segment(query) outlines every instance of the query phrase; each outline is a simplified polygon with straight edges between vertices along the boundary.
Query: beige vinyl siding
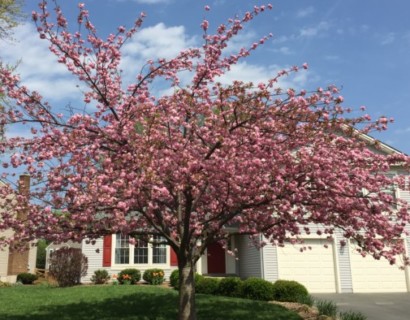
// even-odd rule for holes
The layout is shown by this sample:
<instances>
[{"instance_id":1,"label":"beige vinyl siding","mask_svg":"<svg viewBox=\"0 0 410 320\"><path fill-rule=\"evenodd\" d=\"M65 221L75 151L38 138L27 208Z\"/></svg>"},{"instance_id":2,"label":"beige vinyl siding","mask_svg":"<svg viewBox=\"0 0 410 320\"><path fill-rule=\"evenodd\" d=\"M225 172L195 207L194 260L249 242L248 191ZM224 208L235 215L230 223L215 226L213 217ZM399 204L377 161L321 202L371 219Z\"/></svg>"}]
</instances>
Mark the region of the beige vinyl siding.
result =
<instances>
[{"instance_id":1,"label":"beige vinyl siding","mask_svg":"<svg viewBox=\"0 0 410 320\"><path fill-rule=\"evenodd\" d=\"M305 239L304 246L309 246L313 249L302 252L300 252L300 245L286 245L278 248L278 275L279 279L288 280L295 280L305 285L309 292L316 293L332 293L337 292L336 273L334 250L334 246L326 240L320 239ZM328 243L328 248L323 247Z\"/></svg>"},{"instance_id":2,"label":"beige vinyl siding","mask_svg":"<svg viewBox=\"0 0 410 320\"><path fill-rule=\"evenodd\" d=\"M31 273L35 273L36 264L37 252L37 247L30 244L30 248L28 260L28 264L29 272Z\"/></svg>"},{"instance_id":3,"label":"beige vinyl siding","mask_svg":"<svg viewBox=\"0 0 410 320\"><path fill-rule=\"evenodd\" d=\"M352 243L350 246L350 251L352 271L353 292L358 293L396 292L407 292L406 277L406 272L399 269L398 265L390 265L386 259L375 260L373 257L369 256L363 257L355 250L356 246ZM400 261L399 256L397 261Z\"/></svg>"},{"instance_id":4,"label":"beige vinyl siding","mask_svg":"<svg viewBox=\"0 0 410 320\"><path fill-rule=\"evenodd\" d=\"M0 250L0 277L7 277L8 267L9 251L7 247ZM8 237L12 235L12 232L10 231L6 231L1 234L1 236L5 236Z\"/></svg>"}]
</instances>

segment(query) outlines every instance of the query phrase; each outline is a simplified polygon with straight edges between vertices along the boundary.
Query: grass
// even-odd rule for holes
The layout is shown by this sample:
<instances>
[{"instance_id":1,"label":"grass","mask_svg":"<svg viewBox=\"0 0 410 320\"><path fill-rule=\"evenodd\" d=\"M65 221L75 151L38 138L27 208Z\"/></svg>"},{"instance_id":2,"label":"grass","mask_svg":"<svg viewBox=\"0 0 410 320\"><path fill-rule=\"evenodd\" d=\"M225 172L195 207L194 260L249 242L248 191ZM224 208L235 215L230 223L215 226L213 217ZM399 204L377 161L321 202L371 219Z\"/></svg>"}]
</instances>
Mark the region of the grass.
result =
<instances>
[{"instance_id":1,"label":"grass","mask_svg":"<svg viewBox=\"0 0 410 320\"><path fill-rule=\"evenodd\" d=\"M15 320L43 320L54 319L65 320L69 319L106 320L122 319L126 320L137 319L176 319L178 296L176 291L165 288L150 286L80 286L68 288L61 288L41 286L17 286L9 288L0 288L0 319ZM280 306L263 302L234 298L197 294L197 309L198 319L234 319L243 320L247 319L262 320L266 319L287 320L301 320L298 315Z\"/></svg>"},{"instance_id":2,"label":"grass","mask_svg":"<svg viewBox=\"0 0 410 320\"><path fill-rule=\"evenodd\" d=\"M336 303L332 301L323 300L320 300L316 301L316 306L319 312L319 315L324 315L335 318L337 314L337 307Z\"/></svg>"}]
</instances>

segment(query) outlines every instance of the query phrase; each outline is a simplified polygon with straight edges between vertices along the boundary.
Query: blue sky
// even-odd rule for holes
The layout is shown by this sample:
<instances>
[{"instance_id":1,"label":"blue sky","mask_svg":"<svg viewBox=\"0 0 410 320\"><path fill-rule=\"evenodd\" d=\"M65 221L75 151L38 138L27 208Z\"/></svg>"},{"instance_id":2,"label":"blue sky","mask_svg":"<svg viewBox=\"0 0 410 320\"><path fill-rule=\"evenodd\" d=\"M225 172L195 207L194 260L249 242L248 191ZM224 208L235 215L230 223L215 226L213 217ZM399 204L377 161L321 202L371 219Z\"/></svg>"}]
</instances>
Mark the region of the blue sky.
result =
<instances>
[{"instance_id":1,"label":"blue sky","mask_svg":"<svg viewBox=\"0 0 410 320\"><path fill-rule=\"evenodd\" d=\"M225 83L235 79L247 80L255 82L273 77L277 69L306 62L311 66L308 71L296 74L283 81L282 85L308 90L333 84L341 87L346 105L358 109L363 105L367 107L366 112L375 117L385 115L395 119L389 130L375 137L410 155L410 124L409 120L410 78L410 1L406 0L281 0L271 2L275 8L250 23L233 44L231 50L250 45L266 34L273 33L274 37L224 77ZM171 57L181 49L200 45L202 33L199 25L204 17L210 21L211 29L228 18L245 12L261 2L238 0L103 0L84 0L93 21L102 36L115 32L117 25L130 26L142 10L148 14L143 29L124 49L124 68L126 76L131 77L138 72L146 59L164 56ZM29 22L15 30L15 42L0 43L0 58L10 63L20 61L18 69L24 82L40 92L58 108L75 102L80 98L80 91L73 80L47 51L47 43L38 39L33 23ZM77 14L76 1L59 1L69 18ZM37 0L26 0L26 9L29 14L36 7ZM8 131L9 135L28 134L22 131ZM208 4L212 11L206 12L202 8Z\"/></svg>"}]
</instances>

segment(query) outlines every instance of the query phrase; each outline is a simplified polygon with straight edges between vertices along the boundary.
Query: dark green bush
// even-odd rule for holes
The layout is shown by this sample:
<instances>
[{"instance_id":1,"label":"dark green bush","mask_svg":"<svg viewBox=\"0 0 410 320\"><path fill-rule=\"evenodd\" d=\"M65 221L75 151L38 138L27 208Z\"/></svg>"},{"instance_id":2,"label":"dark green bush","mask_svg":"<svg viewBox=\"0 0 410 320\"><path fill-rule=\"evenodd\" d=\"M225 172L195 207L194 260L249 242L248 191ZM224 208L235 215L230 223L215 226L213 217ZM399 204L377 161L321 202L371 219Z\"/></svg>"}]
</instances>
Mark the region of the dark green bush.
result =
<instances>
[{"instance_id":1,"label":"dark green bush","mask_svg":"<svg viewBox=\"0 0 410 320\"><path fill-rule=\"evenodd\" d=\"M240 289L242 281L239 277L227 277L222 279L219 283L217 293L219 295L231 297L239 297L240 295Z\"/></svg>"},{"instance_id":2,"label":"dark green bush","mask_svg":"<svg viewBox=\"0 0 410 320\"><path fill-rule=\"evenodd\" d=\"M21 282L23 284L31 284L36 280L38 279L37 275L29 273L21 273L17 275L17 282Z\"/></svg>"},{"instance_id":3,"label":"dark green bush","mask_svg":"<svg viewBox=\"0 0 410 320\"><path fill-rule=\"evenodd\" d=\"M91 278L91 281L95 284L105 284L109 281L110 277L106 269L100 269L95 271L94 270L94 274Z\"/></svg>"},{"instance_id":4,"label":"dark green bush","mask_svg":"<svg viewBox=\"0 0 410 320\"><path fill-rule=\"evenodd\" d=\"M178 289L179 283L179 271L178 269L174 269L171 274L169 279L170 281L170 285L175 288Z\"/></svg>"},{"instance_id":5,"label":"dark green bush","mask_svg":"<svg viewBox=\"0 0 410 320\"><path fill-rule=\"evenodd\" d=\"M75 285L80 283L81 277L87 275L88 263L88 258L77 248L64 247L54 251L50 259L49 273L57 282L60 287L66 287Z\"/></svg>"},{"instance_id":6,"label":"dark green bush","mask_svg":"<svg viewBox=\"0 0 410 320\"><path fill-rule=\"evenodd\" d=\"M203 277L199 279L199 280L195 285L195 292L197 293L206 294L210 294L212 295L217 294L220 280L216 278L204 277Z\"/></svg>"},{"instance_id":7,"label":"dark green bush","mask_svg":"<svg viewBox=\"0 0 410 320\"><path fill-rule=\"evenodd\" d=\"M273 285L271 282L258 278L252 278L252 277L245 280L241 283L240 290L240 297L256 300L266 301L273 300Z\"/></svg>"},{"instance_id":8,"label":"dark green bush","mask_svg":"<svg viewBox=\"0 0 410 320\"><path fill-rule=\"evenodd\" d=\"M273 285L273 296L274 300L278 301L295 302L301 302L309 295L306 287L299 283L295 281L285 280L277 280Z\"/></svg>"},{"instance_id":9,"label":"dark green bush","mask_svg":"<svg viewBox=\"0 0 410 320\"><path fill-rule=\"evenodd\" d=\"M36 267L36 268L40 269L44 269L45 268L46 260L46 248L48 245L47 241L45 240L38 240L37 245Z\"/></svg>"},{"instance_id":10,"label":"dark green bush","mask_svg":"<svg viewBox=\"0 0 410 320\"><path fill-rule=\"evenodd\" d=\"M177 269L173 271L170 276L170 285L175 288L173 289L179 290L179 270ZM195 273L195 284L197 284L203 277L203 276L197 273Z\"/></svg>"},{"instance_id":11,"label":"dark green bush","mask_svg":"<svg viewBox=\"0 0 410 320\"><path fill-rule=\"evenodd\" d=\"M120 284L135 284L140 281L141 277L141 274L139 270L138 269L130 268L129 269L125 269L121 271L118 275L117 279Z\"/></svg>"},{"instance_id":12,"label":"dark green bush","mask_svg":"<svg viewBox=\"0 0 410 320\"><path fill-rule=\"evenodd\" d=\"M161 269L155 268L153 269L147 269L143 274L143 280L144 280L150 284L154 285L158 285L163 283L165 279L164 278L164 271Z\"/></svg>"}]
</instances>

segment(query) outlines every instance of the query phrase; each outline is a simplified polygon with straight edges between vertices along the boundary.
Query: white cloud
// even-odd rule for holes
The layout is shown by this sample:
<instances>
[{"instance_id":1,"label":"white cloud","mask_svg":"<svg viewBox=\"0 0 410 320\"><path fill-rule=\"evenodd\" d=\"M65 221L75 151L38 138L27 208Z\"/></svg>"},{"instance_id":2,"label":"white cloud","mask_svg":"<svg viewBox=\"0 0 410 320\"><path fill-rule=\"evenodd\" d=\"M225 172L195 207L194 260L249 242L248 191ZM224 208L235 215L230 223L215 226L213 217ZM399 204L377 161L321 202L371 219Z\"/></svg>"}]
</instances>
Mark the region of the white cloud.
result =
<instances>
[{"instance_id":1,"label":"white cloud","mask_svg":"<svg viewBox=\"0 0 410 320\"><path fill-rule=\"evenodd\" d=\"M339 61L341 60L340 56L336 55L325 55L324 58L325 60L332 61Z\"/></svg>"},{"instance_id":2,"label":"white cloud","mask_svg":"<svg viewBox=\"0 0 410 320\"><path fill-rule=\"evenodd\" d=\"M241 48L246 47L244 48L248 48L253 44L251 43L257 42L260 40L259 39L254 31L246 31L248 32L240 33L234 37L230 40L226 49L224 50L225 54L236 53L238 53Z\"/></svg>"},{"instance_id":3,"label":"white cloud","mask_svg":"<svg viewBox=\"0 0 410 320\"><path fill-rule=\"evenodd\" d=\"M30 90L36 90L47 100L72 100L79 97L81 91L76 87L77 82L73 76L69 74L65 67L57 62L57 58L48 50L48 41L40 40L38 34L33 25L29 24L24 24L15 29L13 36L17 41L6 43L2 43L2 47L0 52L0 56L3 62L12 65L17 65L16 73L20 74L22 83L27 86Z\"/></svg>"},{"instance_id":4,"label":"white cloud","mask_svg":"<svg viewBox=\"0 0 410 320\"><path fill-rule=\"evenodd\" d=\"M330 24L324 20L317 25L313 27L306 28L302 28L300 31L300 36L303 37L310 37L319 36L325 32L330 29Z\"/></svg>"},{"instance_id":5,"label":"white cloud","mask_svg":"<svg viewBox=\"0 0 410 320\"><path fill-rule=\"evenodd\" d=\"M301 18L308 16L312 14L316 11L314 7L311 6L303 9L298 10L297 14L296 12L296 17Z\"/></svg>"},{"instance_id":6,"label":"white cloud","mask_svg":"<svg viewBox=\"0 0 410 320\"><path fill-rule=\"evenodd\" d=\"M196 42L194 37L189 38L186 34L184 26L179 26L167 27L164 23L160 23L154 26L145 28L140 31L131 39L126 43L122 49L122 53L123 55L121 65L124 77L126 81L132 81L141 70L148 60L154 60L160 58L164 58L168 59L176 57L180 51L195 46Z\"/></svg>"},{"instance_id":7,"label":"white cloud","mask_svg":"<svg viewBox=\"0 0 410 320\"><path fill-rule=\"evenodd\" d=\"M381 46L382 45L386 45L390 44L394 42L396 38L396 34L394 32L390 32L386 34L384 34L379 36Z\"/></svg>"},{"instance_id":8,"label":"white cloud","mask_svg":"<svg viewBox=\"0 0 410 320\"><path fill-rule=\"evenodd\" d=\"M231 67L230 71L225 74L218 79L221 83L226 84L231 84L233 81L238 80L246 82L251 82L256 85L262 82L266 83L270 79L275 77L283 68L277 65L264 66L252 64L245 62L241 62ZM308 71L301 71L297 73L292 73L288 76L282 76L276 86L284 89L289 88L293 88L297 90L303 89L307 83L308 79Z\"/></svg>"},{"instance_id":9,"label":"white cloud","mask_svg":"<svg viewBox=\"0 0 410 320\"><path fill-rule=\"evenodd\" d=\"M286 55L290 55L295 53L288 47L284 46L281 47L276 49L273 49L274 52L279 53Z\"/></svg>"}]
</instances>

